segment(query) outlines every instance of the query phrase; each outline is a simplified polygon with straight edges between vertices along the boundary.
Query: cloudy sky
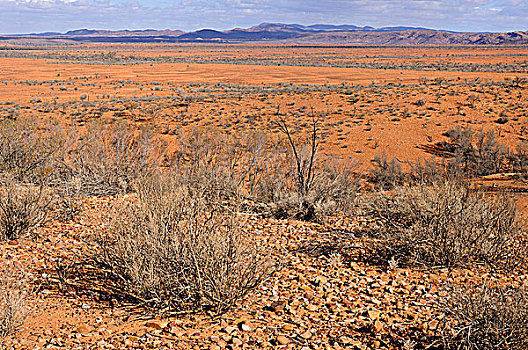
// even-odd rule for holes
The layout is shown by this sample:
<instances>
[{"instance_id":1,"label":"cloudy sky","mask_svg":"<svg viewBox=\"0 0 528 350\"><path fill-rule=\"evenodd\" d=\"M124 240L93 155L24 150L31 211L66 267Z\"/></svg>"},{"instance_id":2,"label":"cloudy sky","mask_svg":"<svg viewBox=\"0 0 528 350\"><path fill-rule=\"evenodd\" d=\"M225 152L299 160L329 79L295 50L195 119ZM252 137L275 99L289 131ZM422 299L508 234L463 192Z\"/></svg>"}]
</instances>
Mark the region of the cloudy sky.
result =
<instances>
[{"instance_id":1,"label":"cloudy sky","mask_svg":"<svg viewBox=\"0 0 528 350\"><path fill-rule=\"evenodd\" d=\"M237 27L247 27L265 22L312 24L318 23L368 25L376 27L402 25L461 31L497 31L528 30L528 0L195 0L0 0L0 33L23 33L53 31L64 31L81 28L98 29L180 29L188 31L205 28L226 29Z\"/></svg>"}]
</instances>

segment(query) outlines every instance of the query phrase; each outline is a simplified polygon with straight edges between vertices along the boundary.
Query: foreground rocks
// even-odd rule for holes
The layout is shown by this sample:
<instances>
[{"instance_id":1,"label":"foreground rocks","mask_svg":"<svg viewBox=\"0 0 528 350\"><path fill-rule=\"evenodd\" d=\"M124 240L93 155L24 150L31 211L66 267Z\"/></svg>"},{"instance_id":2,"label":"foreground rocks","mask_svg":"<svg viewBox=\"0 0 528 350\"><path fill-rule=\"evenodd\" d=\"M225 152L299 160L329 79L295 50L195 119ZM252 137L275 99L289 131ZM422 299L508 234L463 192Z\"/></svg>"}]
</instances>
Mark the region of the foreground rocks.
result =
<instances>
[{"instance_id":1,"label":"foreground rocks","mask_svg":"<svg viewBox=\"0 0 528 350\"><path fill-rule=\"evenodd\" d=\"M441 319L436 303L446 295L442 288L445 284L488 278L514 279L524 277L515 276L505 277L474 270L426 270L403 268L376 259L369 251L369 239L356 237L361 222L352 220L338 220L327 226L292 221L250 220L250 229L267 247L277 265L275 273L263 284L238 303L237 307L226 314L216 317L200 311L195 314L164 318L157 317L100 292L98 288L73 288L74 280L64 281L59 272L89 255L92 250L91 237L106 228L102 216L111 204L112 198L86 201L82 214L72 222L53 222L41 229L39 240L25 240L17 244L1 243L2 259L17 262L26 269L35 285L29 301L29 316L21 330L12 337L2 340L0 348L11 349L255 349L269 348L300 349L398 349L405 345L417 349L426 347L435 348L435 331Z\"/></svg>"}]
</instances>

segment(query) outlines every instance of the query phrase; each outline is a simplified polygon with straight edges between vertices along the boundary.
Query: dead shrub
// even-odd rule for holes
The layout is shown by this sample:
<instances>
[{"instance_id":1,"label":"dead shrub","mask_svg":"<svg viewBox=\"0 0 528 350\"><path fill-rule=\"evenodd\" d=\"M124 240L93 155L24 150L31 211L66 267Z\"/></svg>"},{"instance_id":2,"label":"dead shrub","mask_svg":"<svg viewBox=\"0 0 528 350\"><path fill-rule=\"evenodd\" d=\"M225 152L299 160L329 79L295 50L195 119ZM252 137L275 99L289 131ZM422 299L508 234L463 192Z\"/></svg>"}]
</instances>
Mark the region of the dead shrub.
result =
<instances>
[{"instance_id":1,"label":"dead shrub","mask_svg":"<svg viewBox=\"0 0 528 350\"><path fill-rule=\"evenodd\" d=\"M389 258L393 257L403 262L423 264L429 266L465 266L472 262L482 262L493 266L512 267L521 255L525 255L526 250L518 240L520 229L517 218L517 208L513 200L504 194L489 196L483 190L471 188L469 184L455 181L448 181L432 184L423 184L410 187L404 186L395 187L390 193L386 192L377 193L363 200L361 207L367 216L380 219L379 226L373 230L381 240L378 249Z\"/></svg>"},{"instance_id":2,"label":"dead shrub","mask_svg":"<svg viewBox=\"0 0 528 350\"><path fill-rule=\"evenodd\" d=\"M256 198L265 203L272 215L278 219L291 218L308 221L319 221L329 216L344 212L348 213L353 205L358 188L358 178L355 174L357 163L349 161L337 161L330 159L323 159L319 157L319 145L320 141L319 118L312 116L312 122L309 128L307 139L295 138L285 120L280 116L276 122L279 130L286 138L287 150L280 151L277 147L273 152L276 156L273 160L274 168L265 172L265 179L256 191ZM282 152L282 158L277 158Z\"/></svg>"},{"instance_id":3,"label":"dead shrub","mask_svg":"<svg viewBox=\"0 0 528 350\"><path fill-rule=\"evenodd\" d=\"M40 225L47 219L52 201L46 194L42 185L38 187L27 185L22 185L13 180L6 179L3 185L0 189L0 241L5 240L14 240L30 233L32 229Z\"/></svg>"},{"instance_id":4,"label":"dead shrub","mask_svg":"<svg viewBox=\"0 0 528 350\"><path fill-rule=\"evenodd\" d=\"M22 325L27 315L27 298L28 292L27 285L27 281L25 277L22 273L16 271L10 264L6 264L0 274L0 338L6 337L16 331L16 329Z\"/></svg>"},{"instance_id":5,"label":"dead shrub","mask_svg":"<svg viewBox=\"0 0 528 350\"><path fill-rule=\"evenodd\" d=\"M101 241L101 266L110 271L114 284L112 289L144 305L165 312L192 311L198 308L210 309L218 313L224 312L233 306L235 302L265 279L271 271L267 260L244 229L244 220L238 215L204 203L199 196L192 196L186 186L168 177L156 176L137 183L137 203L127 202L118 207L111 224L113 235Z\"/></svg>"},{"instance_id":6,"label":"dead shrub","mask_svg":"<svg viewBox=\"0 0 528 350\"><path fill-rule=\"evenodd\" d=\"M452 288L447 299L441 304L446 316L444 320L445 325L441 333L446 349L484 350L493 349L519 350L528 348L528 293L525 287L495 286L487 285L469 285Z\"/></svg>"},{"instance_id":7,"label":"dead shrub","mask_svg":"<svg viewBox=\"0 0 528 350\"><path fill-rule=\"evenodd\" d=\"M52 173L62 157L62 153L65 148L66 140L66 133L64 128L58 124L50 121L46 122L40 122L35 118L18 118L16 119L6 119L0 122L0 173L13 177L18 181L40 183Z\"/></svg>"},{"instance_id":8,"label":"dead shrub","mask_svg":"<svg viewBox=\"0 0 528 350\"><path fill-rule=\"evenodd\" d=\"M60 183L56 185L62 189L65 195L72 195L69 190L76 188L83 195L104 196L130 192L132 189L131 184L136 178L150 174L160 165L165 146L155 135L153 131L148 129L142 129L138 131L123 122L107 124L101 121L93 121L87 127L86 133L82 135L69 153L65 160ZM68 185L72 183L81 183L81 186Z\"/></svg>"}]
</instances>

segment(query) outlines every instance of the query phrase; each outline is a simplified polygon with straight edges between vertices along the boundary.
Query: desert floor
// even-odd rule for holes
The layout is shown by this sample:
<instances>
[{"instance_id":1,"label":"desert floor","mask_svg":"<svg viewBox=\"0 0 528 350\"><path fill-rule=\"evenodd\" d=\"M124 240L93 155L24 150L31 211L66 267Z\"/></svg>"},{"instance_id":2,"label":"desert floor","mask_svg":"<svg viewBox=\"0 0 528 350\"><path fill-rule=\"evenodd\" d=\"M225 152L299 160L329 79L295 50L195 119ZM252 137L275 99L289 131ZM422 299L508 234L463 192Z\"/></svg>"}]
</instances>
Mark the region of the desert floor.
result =
<instances>
[{"instance_id":1,"label":"desert floor","mask_svg":"<svg viewBox=\"0 0 528 350\"><path fill-rule=\"evenodd\" d=\"M265 131L279 137L274 124L278 110L293 126L293 135L302 135L313 114L321 118L322 154L358 162L358 172L368 172L375 156L385 154L403 164L436 156L435 144L446 140L444 133L457 126L496 131L499 141L513 148L528 136L527 48L409 47L353 47L349 48L198 45L60 45L52 46L10 46L0 51L0 117L35 116L40 119L58 118L79 129L92 119L121 120L152 127L174 148L183 134L197 126L210 126L231 134L247 130ZM255 349L279 347L289 349L398 349L406 343L434 344L433 331L439 322L433 302L442 296L441 285L493 277L504 281L525 279L522 273L498 276L483 267L450 270L401 267L390 268L369 258L369 241L357 233L365 224L361 218L337 218L323 225L289 220L250 220L247 227L264 243L281 266L271 277L226 314L213 317L204 312L163 319L100 292L97 288L62 288L57 270L80 261L90 252L90 235L107 229L103 216L115 197L83 199L81 213L72 221L55 220L38 229L40 238L0 243L0 259L23 267L30 274L34 291L30 296L29 317L16 335L0 340L1 349L212 349ZM525 189L523 182L497 182L507 188ZM524 212L528 201L520 190L516 197Z\"/></svg>"}]
</instances>

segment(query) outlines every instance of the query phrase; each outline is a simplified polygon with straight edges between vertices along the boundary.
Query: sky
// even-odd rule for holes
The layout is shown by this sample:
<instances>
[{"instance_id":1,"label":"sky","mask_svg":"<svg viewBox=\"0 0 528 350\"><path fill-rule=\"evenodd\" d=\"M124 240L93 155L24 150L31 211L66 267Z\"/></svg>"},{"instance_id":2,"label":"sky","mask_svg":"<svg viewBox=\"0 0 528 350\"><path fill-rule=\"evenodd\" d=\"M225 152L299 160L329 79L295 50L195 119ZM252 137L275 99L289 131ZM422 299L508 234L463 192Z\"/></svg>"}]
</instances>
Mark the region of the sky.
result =
<instances>
[{"instance_id":1,"label":"sky","mask_svg":"<svg viewBox=\"0 0 528 350\"><path fill-rule=\"evenodd\" d=\"M361 26L368 25L376 27L401 25L460 31L480 31L501 32L517 30L528 30L528 0L196 0L27 0L0 0L0 33L7 34L55 31L60 32L81 28L114 30L121 29L178 29L189 31L206 28L222 30L238 27L246 28L264 22L310 24L322 23L327 24L352 24Z\"/></svg>"}]
</instances>

